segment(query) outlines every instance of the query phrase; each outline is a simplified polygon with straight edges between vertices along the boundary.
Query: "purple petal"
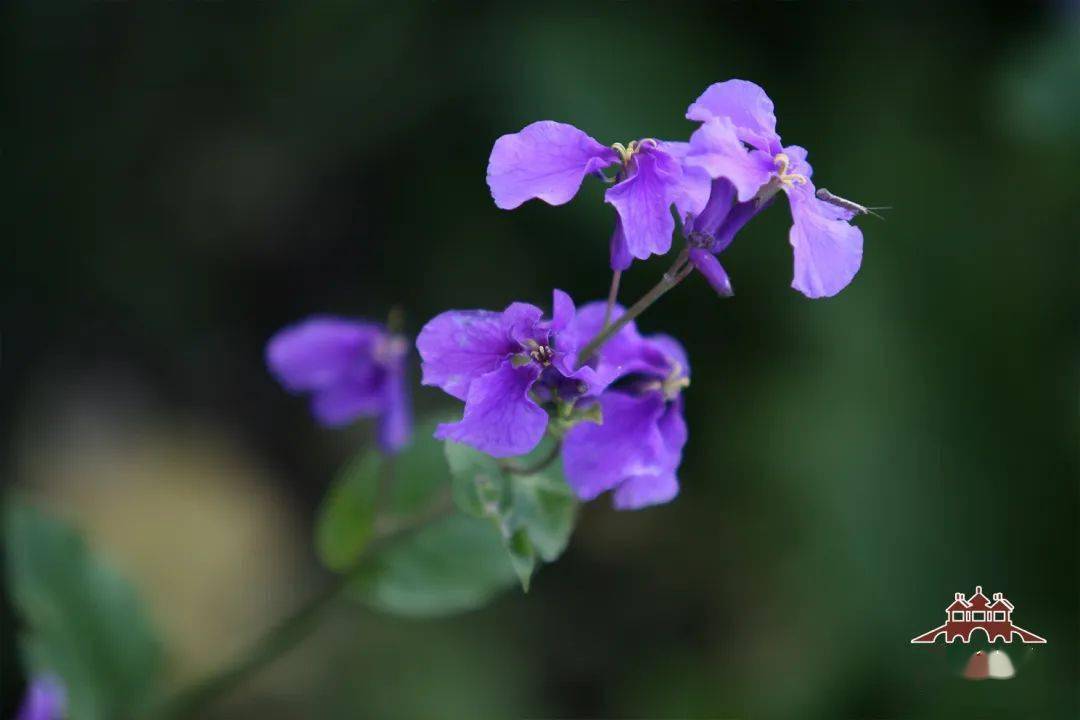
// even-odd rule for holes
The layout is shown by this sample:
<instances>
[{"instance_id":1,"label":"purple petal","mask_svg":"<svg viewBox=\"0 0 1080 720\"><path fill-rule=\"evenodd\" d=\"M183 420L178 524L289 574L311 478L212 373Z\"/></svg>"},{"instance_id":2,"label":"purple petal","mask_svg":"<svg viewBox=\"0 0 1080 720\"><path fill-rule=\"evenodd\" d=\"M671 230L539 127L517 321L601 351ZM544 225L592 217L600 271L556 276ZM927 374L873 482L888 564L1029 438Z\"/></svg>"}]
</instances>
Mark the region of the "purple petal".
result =
<instances>
[{"instance_id":1,"label":"purple petal","mask_svg":"<svg viewBox=\"0 0 1080 720\"><path fill-rule=\"evenodd\" d=\"M726 178L735 186L739 200L745 202L754 198L762 186L769 182L775 169L772 156L759 151L748 151L737 136L736 129L729 118L715 118L702 125L691 137L691 150L686 159L687 165L700 167L712 178Z\"/></svg>"},{"instance_id":2,"label":"purple petal","mask_svg":"<svg viewBox=\"0 0 1080 720\"><path fill-rule=\"evenodd\" d=\"M760 86L748 81L733 79L711 85L688 108L686 117L691 120L707 122L715 118L730 118L737 130L739 139L773 155L779 151L780 139L776 131L776 120L773 103Z\"/></svg>"},{"instance_id":3,"label":"purple petal","mask_svg":"<svg viewBox=\"0 0 1080 720\"><path fill-rule=\"evenodd\" d=\"M378 423L377 438L380 447L384 452L392 454L398 452L411 441L412 415L404 357L400 361L387 368L387 376L384 382L383 411Z\"/></svg>"},{"instance_id":4,"label":"purple petal","mask_svg":"<svg viewBox=\"0 0 1080 720\"><path fill-rule=\"evenodd\" d=\"M682 166L682 177L673 190L673 197L678 216L681 222L685 222L688 216L696 216L702 213L710 198L711 180L706 172L700 167L686 164L685 160L691 149L689 143L664 141L658 147L669 155L679 161Z\"/></svg>"},{"instance_id":5,"label":"purple petal","mask_svg":"<svg viewBox=\"0 0 1080 720\"><path fill-rule=\"evenodd\" d=\"M688 435L683 413L682 401L680 397L668 405L657 423L657 428L663 443L663 449L655 471L632 476L622 483L614 493L613 502L615 508L621 510L633 510L670 501L677 495L679 488L676 472L681 461L682 450L687 440Z\"/></svg>"},{"instance_id":6,"label":"purple petal","mask_svg":"<svg viewBox=\"0 0 1080 720\"><path fill-rule=\"evenodd\" d=\"M579 498L588 501L615 487L628 478L664 470L665 447L656 423L665 410L663 396L658 392L650 392L640 397L621 392L610 391L599 397L603 418L603 424L581 423L568 432L564 440L563 457L566 479Z\"/></svg>"},{"instance_id":7,"label":"purple petal","mask_svg":"<svg viewBox=\"0 0 1080 720\"><path fill-rule=\"evenodd\" d=\"M550 121L541 121L530 124L517 133L502 136L495 143L490 156L487 172L487 181L496 205L503 209L514 209L529 199L538 198L552 205L567 203L577 192L585 175L600 170L618 161L618 154L571 125Z\"/></svg>"},{"instance_id":8,"label":"purple petal","mask_svg":"<svg viewBox=\"0 0 1080 720\"><path fill-rule=\"evenodd\" d=\"M540 368L534 364L514 369L509 361L504 361L497 369L475 380L470 385L463 418L460 422L438 425L435 438L447 439L466 444L495 457L507 457L525 454L533 450L543 437L549 417L528 395L528 391L540 374Z\"/></svg>"},{"instance_id":9,"label":"purple petal","mask_svg":"<svg viewBox=\"0 0 1080 720\"><path fill-rule=\"evenodd\" d=\"M576 313L573 301L567 293L558 289L553 290L552 319L549 325L549 330L554 333L559 333L571 323L574 318Z\"/></svg>"},{"instance_id":10,"label":"purple petal","mask_svg":"<svg viewBox=\"0 0 1080 720\"><path fill-rule=\"evenodd\" d=\"M617 215L612 236L610 242L610 265L613 270L620 271L628 269L632 263L633 257L630 253L622 226L621 221Z\"/></svg>"},{"instance_id":11,"label":"purple petal","mask_svg":"<svg viewBox=\"0 0 1080 720\"><path fill-rule=\"evenodd\" d=\"M15 720L61 720L65 713L66 695L64 688L58 680L50 676L43 676L34 679L31 683Z\"/></svg>"},{"instance_id":12,"label":"purple petal","mask_svg":"<svg viewBox=\"0 0 1080 720\"><path fill-rule=\"evenodd\" d=\"M518 347L530 340L543 344L547 339L547 329L540 324L544 314L541 309L528 303L514 302L503 311L500 321L511 339L518 343Z\"/></svg>"},{"instance_id":13,"label":"purple petal","mask_svg":"<svg viewBox=\"0 0 1080 720\"><path fill-rule=\"evenodd\" d=\"M267 344L266 361L271 372L284 387L293 392L299 392L326 388L354 374L360 365L370 364L374 346L386 333L379 325L327 317L310 319L284 329L275 334Z\"/></svg>"},{"instance_id":14,"label":"purple petal","mask_svg":"<svg viewBox=\"0 0 1080 720\"><path fill-rule=\"evenodd\" d=\"M465 401L470 383L475 379L498 368L504 359L519 348L509 335L502 313L477 310L473 311L447 311L430 320L421 331L415 343L422 359L422 384L439 387L449 394Z\"/></svg>"},{"instance_id":15,"label":"purple petal","mask_svg":"<svg viewBox=\"0 0 1080 720\"><path fill-rule=\"evenodd\" d=\"M692 248L689 255L692 263L702 274L714 290L722 297L729 297L733 295L733 290L728 275L716 257L709 251L699 248Z\"/></svg>"},{"instance_id":16,"label":"purple petal","mask_svg":"<svg viewBox=\"0 0 1080 720\"><path fill-rule=\"evenodd\" d=\"M313 414L319 423L327 427L341 427L360 417L371 417L384 411L386 370L379 368L365 377L346 380L315 392L312 397L311 408Z\"/></svg>"},{"instance_id":17,"label":"purple petal","mask_svg":"<svg viewBox=\"0 0 1080 720\"><path fill-rule=\"evenodd\" d=\"M794 222L788 236L794 252L794 275L792 286L811 299L836 295L850 283L861 266L863 237L860 229L850 224L836 212L837 208L814 197L812 184L806 183L787 193Z\"/></svg>"},{"instance_id":18,"label":"purple petal","mask_svg":"<svg viewBox=\"0 0 1080 720\"><path fill-rule=\"evenodd\" d=\"M689 230L709 237L713 237L735 204L736 200L736 190L730 181L725 178L721 177L712 181L709 199L702 211L694 217Z\"/></svg>"},{"instance_id":19,"label":"purple petal","mask_svg":"<svg viewBox=\"0 0 1080 720\"><path fill-rule=\"evenodd\" d=\"M678 494L679 488L678 482L674 472L665 471L654 474L642 474L627 478L615 491L613 495L613 506L618 510L634 510L671 501Z\"/></svg>"},{"instance_id":20,"label":"purple petal","mask_svg":"<svg viewBox=\"0 0 1080 720\"><path fill-rule=\"evenodd\" d=\"M605 195L605 200L617 209L626 249L633 258L645 259L654 254L665 254L670 248L674 222L670 208L679 192L683 175L679 162L658 148L647 146L634 155L636 171L626 179L610 188Z\"/></svg>"}]
</instances>

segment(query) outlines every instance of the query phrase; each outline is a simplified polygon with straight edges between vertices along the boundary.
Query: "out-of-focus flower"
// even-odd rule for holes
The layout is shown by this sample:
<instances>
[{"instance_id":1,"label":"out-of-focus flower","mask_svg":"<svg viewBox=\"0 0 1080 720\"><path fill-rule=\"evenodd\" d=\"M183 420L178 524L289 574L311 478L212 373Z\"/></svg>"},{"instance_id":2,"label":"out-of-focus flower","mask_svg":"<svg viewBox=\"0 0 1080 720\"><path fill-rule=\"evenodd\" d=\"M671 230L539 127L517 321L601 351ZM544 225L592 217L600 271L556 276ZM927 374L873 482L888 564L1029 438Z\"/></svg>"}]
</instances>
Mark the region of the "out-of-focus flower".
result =
<instances>
[{"instance_id":1,"label":"out-of-focus flower","mask_svg":"<svg viewBox=\"0 0 1080 720\"><path fill-rule=\"evenodd\" d=\"M549 401L572 404L578 397L599 394L614 376L615 370L596 362L579 366L576 353L588 339L576 333L564 333L576 316L574 304L565 292L554 290L552 319L544 320L542 309L526 303L513 303L501 312L478 310L444 312L426 323L415 343L422 359L423 384L436 386L465 403L464 415L460 422L439 425L435 437L467 444L496 458L527 454L542 440L550 417L540 404Z\"/></svg>"},{"instance_id":2,"label":"out-of-focus flower","mask_svg":"<svg viewBox=\"0 0 1080 720\"><path fill-rule=\"evenodd\" d=\"M685 143L664 142L650 138L609 146L604 145L572 125L551 121L538 121L527 126L519 132L502 136L494 144L488 164L487 181L496 205L503 209L513 209L530 199L540 199L552 205L562 205L576 195L585 176L594 172L602 177L604 168L619 164L620 168L615 184L606 191L605 201L615 207L618 215L611 243L611 267L617 270L627 269L634 258L645 259L654 254L664 254L670 249L674 222L670 207L676 206L680 217L701 212L708 197L709 177L696 167L684 167L683 160L690 147Z\"/></svg>"},{"instance_id":3,"label":"out-of-focus flower","mask_svg":"<svg viewBox=\"0 0 1080 720\"><path fill-rule=\"evenodd\" d=\"M376 323L332 317L314 317L278 332L269 342L266 349L267 364L272 374L289 392L311 394L311 410L319 422L330 427L343 426L360 417L378 417L378 443L385 452L396 452L409 442L412 422L410 402L406 384L407 340Z\"/></svg>"},{"instance_id":4,"label":"out-of-focus flower","mask_svg":"<svg viewBox=\"0 0 1080 720\"><path fill-rule=\"evenodd\" d=\"M849 223L855 213L816 197L806 150L797 145L782 146L772 102L758 85L744 80L730 80L712 85L688 108L687 118L703 123L692 136L684 163L704 169L713 180L725 179L730 185L713 183L709 206L701 214L709 218L706 223L695 217L687 234L695 248L691 260L721 294L730 294L730 284L715 255L728 245L735 232L777 191L783 191L788 198L793 221L789 236L794 253L794 277L792 286L810 298L833 296L849 284L861 266L863 238L860 230ZM728 213L736 214L735 229L728 238L709 234L720 230Z\"/></svg>"},{"instance_id":5,"label":"out-of-focus flower","mask_svg":"<svg viewBox=\"0 0 1080 720\"><path fill-rule=\"evenodd\" d=\"M603 420L602 424L582 423L572 428L565 437L563 451L564 468L567 481L582 500L590 500L607 491L613 490L613 502L617 509L636 509L669 501L677 495L679 487L676 474L687 438L681 390L689 384L689 365L683 347L672 338L662 335L642 337L632 322L599 350L604 365L618 368L618 379L598 398ZM583 307L577 316L574 330L584 336L593 336L600 330L605 310L604 303L593 303Z\"/></svg>"},{"instance_id":6,"label":"out-of-focus flower","mask_svg":"<svg viewBox=\"0 0 1080 720\"><path fill-rule=\"evenodd\" d=\"M57 678L47 675L34 678L31 682L22 705L15 720L61 720L65 712L66 700L66 694L63 686Z\"/></svg>"}]
</instances>

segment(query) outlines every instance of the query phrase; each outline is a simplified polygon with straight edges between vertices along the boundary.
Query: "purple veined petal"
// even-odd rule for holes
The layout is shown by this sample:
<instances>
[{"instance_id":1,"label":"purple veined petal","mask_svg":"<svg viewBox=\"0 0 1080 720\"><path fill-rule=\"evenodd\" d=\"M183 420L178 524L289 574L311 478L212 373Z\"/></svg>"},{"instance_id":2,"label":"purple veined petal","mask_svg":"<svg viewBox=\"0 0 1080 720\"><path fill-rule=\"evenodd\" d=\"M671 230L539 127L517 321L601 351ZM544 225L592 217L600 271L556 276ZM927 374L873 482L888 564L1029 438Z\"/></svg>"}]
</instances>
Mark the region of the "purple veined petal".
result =
<instances>
[{"instance_id":1,"label":"purple veined petal","mask_svg":"<svg viewBox=\"0 0 1080 720\"><path fill-rule=\"evenodd\" d=\"M660 141L659 148L681 164L683 174L673 193L674 202L679 220L685 224L687 216L698 216L703 212L710 198L711 180L703 169L697 166L687 165L685 161L691 149L689 142Z\"/></svg>"},{"instance_id":2,"label":"purple veined petal","mask_svg":"<svg viewBox=\"0 0 1080 720\"><path fill-rule=\"evenodd\" d=\"M687 354L681 343L671 336L664 334L655 334L647 337L646 341L663 355L667 370L677 363L681 371L680 377L690 377L690 367Z\"/></svg>"},{"instance_id":3,"label":"purple veined petal","mask_svg":"<svg viewBox=\"0 0 1080 720\"><path fill-rule=\"evenodd\" d=\"M733 184L725 178L720 177L711 181L709 198L703 210L693 218L688 231L713 237L735 204L736 200L736 190Z\"/></svg>"},{"instance_id":4,"label":"purple veined petal","mask_svg":"<svg viewBox=\"0 0 1080 720\"><path fill-rule=\"evenodd\" d=\"M576 377L590 384L588 395L595 395L620 377L636 372L647 372L652 368L643 358L641 347L644 342L633 321L622 328L604 344L588 366L579 368L576 358L568 358L566 366L558 369L569 377ZM575 319L560 335L560 342L565 342L568 348L582 348L600 332L606 310L606 302L596 301L585 305L578 309ZM625 311L621 305L616 304L612 310L610 321L615 322ZM590 369L595 372L591 375L585 371Z\"/></svg>"},{"instance_id":5,"label":"purple veined petal","mask_svg":"<svg viewBox=\"0 0 1080 720\"><path fill-rule=\"evenodd\" d=\"M714 118L703 124L691 137L691 150L686 159L688 165L700 167L713 179L726 178L736 187L738 200L744 202L754 198L762 186L768 183L774 173L775 165L771 155L758 151L748 151L736 135L736 129L729 118Z\"/></svg>"},{"instance_id":6,"label":"purple veined petal","mask_svg":"<svg viewBox=\"0 0 1080 720\"><path fill-rule=\"evenodd\" d=\"M59 680L51 676L42 676L34 679L30 684L22 704L15 720L62 720L66 710L66 692Z\"/></svg>"},{"instance_id":7,"label":"purple veined petal","mask_svg":"<svg viewBox=\"0 0 1080 720\"><path fill-rule=\"evenodd\" d=\"M613 271L622 271L628 269L632 263L633 257L630 253L625 234L622 227L621 220L617 215L613 232L610 242L610 265Z\"/></svg>"},{"instance_id":8,"label":"purple veined petal","mask_svg":"<svg viewBox=\"0 0 1080 720\"><path fill-rule=\"evenodd\" d=\"M663 465L666 458L664 443L656 424L666 408L660 392L651 392L641 396L610 390L599 398L603 419L603 424L581 423L570 430L564 439L563 452L564 469L567 481L580 499L587 501L617 486L629 477L667 470Z\"/></svg>"},{"instance_id":9,"label":"purple veined petal","mask_svg":"<svg viewBox=\"0 0 1080 720\"><path fill-rule=\"evenodd\" d=\"M719 261L711 252L701 248L692 248L689 254L690 260L694 266L705 278L711 287L722 297L731 297L734 292L728 275Z\"/></svg>"},{"instance_id":10,"label":"purple veined petal","mask_svg":"<svg viewBox=\"0 0 1080 720\"><path fill-rule=\"evenodd\" d=\"M412 432L412 415L410 397L408 386L405 357L387 368L383 388L384 397L382 414L379 418L377 430L377 441L383 452L390 454L396 453L409 444Z\"/></svg>"},{"instance_id":11,"label":"purple veined petal","mask_svg":"<svg viewBox=\"0 0 1080 720\"><path fill-rule=\"evenodd\" d=\"M613 498L614 507L619 510L634 510L653 505L669 502L678 494L679 488L676 472L681 462L682 452L688 437L687 427L683 415L683 406L681 397L668 404L657 423L657 429L663 442L663 449L658 457L657 468L655 472L636 475L629 478L616 489Z\"/></svg>"},{"instance_id":12,"label":"purple veined petal","mask_svg":"<svg viewBox=\"0 0 1080 720\"><path fill-rule=\"evenodd\" d=\"M783 148L783 153L787 155L790 161L789 172L803 175L808 179L812 178L813 170L807 160L808 156L808 151L803 147L796 145L790 145Z\"/></svg>"},{"instance_id":13,"label":"purple veined petal","mask_svg":"<svg viewBox=\"0 0 1080 720\"><path fill-rule=\"evenodd\" d=\"M267 344L266 361L270 371L282 385L292 392L318 390L332 385L353 374L359 365L370 364L373 348L386 332L379 325L330 317L315 317L285 328L275 334Z\"/></svg>"},{"instance_id":14,"label":"purple veined petal","mask_svg":"<svg viewBox=\"0 0 1080 720\"><path fill-rule=\"evenodd\" d=\"M515 352L520 351L521 346L531 340L541 344L546 343L547 328L542 326L543 311L538 307L527 303L513 302L503 312L500 320L507 334L517 345Z\"/></svg>"},{"instance_id":15,"label":"purple veined petal","mask_svg":"<svg viewBox=\"0 0 1080 720\"><path fill-rule=\"evenodd\" d=\"M670 249L674 222L670 208L678 192L683 173L678 162L658 148L646 146L634 156L636 171L627 178L607 190L604 200L613 205L618 213L626 250L634 258L645 259L654 254L664 254Z\"/></svg>"},{"instance_id":16,"label":"purple veined petal","mask_svg":"<svg viewBox=\"0 0 1080 720\"><path fill-rule=\"evenodd\" d=\"M385 410L386 397L384 391L386 379L386 369L379 368L364 377L347 379L329 387L315 391L311 400L311 411L319 423L330 428L342 427L361 417L371 417L381 413Z\"/></svg>"},{"instance_id":17,"label":"purple veined petal","mask_svg":"<svg viewBox=\"0 0 1080 720\"><path fill-rule=\"evenodd\" d=\"M793 220L789 238L794 254L794 273L792 287L810 298L830 297L840 292L851 282L861 266L863 243L863 237L860 229L837 216L835 207L816 198L811 183L805 183L787 193Z\"/></svg>"},{"instance_id":18,"label":"purple veined petal","mask_svg":"<svg viewBox=\"0 0 1080 720\"><path fill-rule=\"evenodd\" d=\"M773 103L760 86L748 81L733 79L711 85L689 107L686 115L687 119L704 122L717 118L730 118L737 131L738 139L772 155L779 151L780 139L776 131L776 120Z\"/></svg>"},{"instance_id":19,"label":"purple veined petal","mask_svg":"<svg viewBox=\"0 0 1080 720\"><path fill-rule=\"evenodd\" d=\"M530 199L537 198L552 205L560 205L569 201L577 192L585 176L618 162L618 154L611 148L603 145L572 125L550 121L541 121L530 124L517 133L504 135L496 141L491 153L487 170L487 181L496 205L502 209L513 209Z\"/></svg>"},{"instance_id":20,"label":"purple veined petal","mask_svg":"<svg viewBox=\"0 0 1080 720\"><path fill-rule=\"evenodd\" d=\"M574 319L576 312L574 303L571 297L565 292L556 288L553 292L552 315L552 319L549 325L549 330L553 333L559 333L569 325Z\"/></svg>"},{"instance_id":21,"label":"purple veined petal","mask_svg":"<svg viewBox=\"0 0 1080 720\"><path fill-rule=\"evenodd\" d=\"M548 422L548 415L528 395L529 389L539 376L541 370L535 363L515 369L509 361L504 361L497 369L475 380L470 386L462 420L456 423L439 425L434 436L439 439L447 439L466 444L495 457L508 457L526 454L535 448L542 438Z\"/></svg>"},{"instance_id":22,"label":"purple veined petal","mask_svg":"<svg viewBox=\"0 0 1080 720\"><path fill-rule=\"evenodd\" d=\"M475 379L498 368L508 355L519 350L519 346L512 340L504 323L504 313L475 310L471 311L447 311L430 320L423 328L417 338L416 345L422 360L422 384L439 387L455 398L465 401L470 383Z\"/></svg>"},{"instance_id":23,"label":"purple veined petal","mask_svg":"<svg viewBox=\"0 0 1080 720\"><path fill-rule=\"evenodd\" d=\"M675 472L661 472L660 473L636 475L628 478L617 487L613 495L613 506L618 510L636 510L655 505L667 503L677 496L679 487Z\"/></svg>"}]
</instances>

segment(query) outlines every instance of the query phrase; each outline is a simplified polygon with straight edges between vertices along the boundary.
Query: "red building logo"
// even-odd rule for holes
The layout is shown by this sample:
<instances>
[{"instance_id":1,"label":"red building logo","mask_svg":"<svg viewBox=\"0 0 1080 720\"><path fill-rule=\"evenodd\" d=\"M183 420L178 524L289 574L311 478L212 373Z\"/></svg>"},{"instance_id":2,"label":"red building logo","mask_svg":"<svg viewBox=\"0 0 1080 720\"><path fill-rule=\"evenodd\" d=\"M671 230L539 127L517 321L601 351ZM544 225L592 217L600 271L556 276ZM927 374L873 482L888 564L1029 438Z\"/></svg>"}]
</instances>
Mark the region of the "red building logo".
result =
<instances>
[{"instance_id":1,"label":"red building logo","mask_svg":"<svg viewBox=\"0 0 1080 720\"><path fill-rule=\"evenodd\" d=\"M946 623L910 640L914 644L933 644L942 634L948 644L958 640L967 644L978 629L983 631L989 643L999 638L1008 643L1013 642L1014 637L1025 643L1042 644L1047 643L1045 639L1013 624L1011 618L1014 607L1000 592L994 593L992 602L983 595L981 586L976 586L975 593L967 600L962 593L956 593L953 602L945 609Z\"/></svg>"}]
</instances>

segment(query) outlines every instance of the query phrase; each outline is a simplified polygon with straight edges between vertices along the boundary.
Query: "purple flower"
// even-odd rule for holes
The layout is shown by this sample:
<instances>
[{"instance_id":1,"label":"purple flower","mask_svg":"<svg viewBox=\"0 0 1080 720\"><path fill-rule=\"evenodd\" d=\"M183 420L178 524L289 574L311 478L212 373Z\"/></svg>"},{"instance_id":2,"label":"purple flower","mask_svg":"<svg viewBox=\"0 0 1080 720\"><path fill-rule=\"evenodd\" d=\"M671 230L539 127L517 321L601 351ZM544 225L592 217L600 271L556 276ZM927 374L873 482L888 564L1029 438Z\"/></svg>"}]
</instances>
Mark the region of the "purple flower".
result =
<instances>
[{"instance_id":1,"label":"purple flower","mask_svg":"<svg viewBox=\"0 0 1080 720\"><path fill-rule=\"evenodd\" d=\"M575 305L565 292L554 290L552 319L544 320L542 310L530 304L514 303L501 312L479 310L443 312L425 325L415 342L422 359L422 384L436 386L465 403L463 418L459 422L439 425L435 437L467 444L495 457L522 455L534 449L545 433L549 417L541 402L572 402L579 397L599 394L618 370L598 361L578 367L577 352L590 339L577 330Z\"/></svg>"},{"instance_id":2,"label":"purple flower","mask_svg":"<svg viewBox=\"0 0 1080 720\"><path fill-rule=\"evenodd\" d=\"M310 394L312 412L321 424L331 427L343 426L360 417L378 417L378 444L386 452L396 452L409 442L411 431L411 412L405 377L408 346L405 338L391 333L380 324L332 317L314 317L278 332L269 342L266 349L267 364L272 374L289 392Z\"/></svg>"},{"instance_id":3,"label":"purple flower","mask_svg":"<svg viewBox=\"0 0 1080 720\"><path fill-rule=\"evenodd\" d=\"M40 676L32 680L15 720L61 720L65 712L66 698L64 687L57 678L50 676Z\"/></svg>"},{"instance_id":4,"label":"purple flower","mask_svg":"<svg viewBox=\"0 0 1080 720\"><path fill-rule=\"evenodd\" d=\"M863 237L860 229L849 224L854 214L817 198L811 180L812 172L805 149L795 145L783 146L777 131L773 103L759 86L743 80L731 80L711 85L687 110L687 118L704 123L692 136L685 164L702 168L712 179L726 181L718 186L714 181L709 202L701 213L708 221L694 218L689 235L694 246L691 259L718 292L731 294L726 274L714 256L730 243L731 237L780 189L788 196L793 222L789 237L794 253L794 288L811 298L833 296L849 284L861 265ZM724 226L729 213L735 216Z\"/></svg>"},{"instance_id":5,"label":"purple flower","mask_svg":"<svg viewBox=\"0 0 1080 720\"><path fill-rule=\"evenodd\" d=\"M564 438L563 453L564 469L567 481L582 500L590 500L612 489L616 509L634 509L667 502L675 497L679 488L676 473L687 437L680 390L689 384L689 368L684 350L675 339L661 335L644 338L631 323L599 350L604 362L618 369L618 379L598 398L603 420L602 424L582 423L572 428ZM578 316L585 335L601 326L604 303L593 303L582 308Z\"/></svg>"},{"instance_id":6,"label":"purple flower","mask_svg":"<svg viewBox=\"0 0 1080 720\"><path fill-rule=\"evenodd\" d=\"M611 267L617 270L627 269L634 258L645 259L654 254L665 254L670 248L674 222L670 208L675 204L680 217L700 212L708 198L709 178L698 166L685 166L683 161L690 147L685 143L663 142L648 138L621 145L605 146L574 126L551 121L538 121L527 126L519 132L499 137L492 150L487 171L487 181L496 204L501 209L514 209L529 199L538 198L552 205L565 204L576 194L585 176L592 173L603 177L603 169L616 164L621 166L615 184L606 191L605 201L616 208L617 220L611 243Z\"/></svg>"}]
</instances>

